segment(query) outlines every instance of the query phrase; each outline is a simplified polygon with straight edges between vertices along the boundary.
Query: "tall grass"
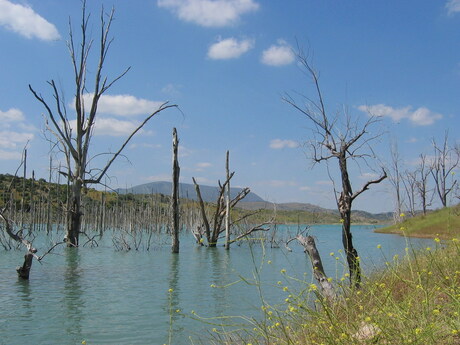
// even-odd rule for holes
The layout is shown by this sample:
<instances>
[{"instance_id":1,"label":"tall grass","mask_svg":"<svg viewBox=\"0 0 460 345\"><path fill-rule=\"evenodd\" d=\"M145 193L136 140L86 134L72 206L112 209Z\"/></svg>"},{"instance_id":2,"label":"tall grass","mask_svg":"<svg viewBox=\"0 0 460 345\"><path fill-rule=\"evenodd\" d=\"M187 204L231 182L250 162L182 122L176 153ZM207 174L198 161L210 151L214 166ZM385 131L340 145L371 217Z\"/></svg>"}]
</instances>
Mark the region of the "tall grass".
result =
<instances>
[{"instance_id":1,"label":"tall grass","mask_svg":"<svg viewBox=\"0 0 460 345\"><path fill-rule=\"evenodd\" d=\"M303 344L307 345L334 344L430 344L439 345L460 344L460 243L459 236L444 240L435 237L431 245L421 250L416 250L407 246L405 255L386 258L386 267L382 270L377 270L366 277L360 290L348 288L347 274L332 279L341 296L332 303L322 298L319 288L314 282L305 281L303 287L298 291L292 291L285 281L276 283L285 299L283 304L274 306L266 304L262 299L262 319L246 319L248 326L236 332L222 330L205 344ZM383 251L381 245L376 245L375 251ZM296 278L286 276L287 280Z\"/></svg>"}]
</instances>

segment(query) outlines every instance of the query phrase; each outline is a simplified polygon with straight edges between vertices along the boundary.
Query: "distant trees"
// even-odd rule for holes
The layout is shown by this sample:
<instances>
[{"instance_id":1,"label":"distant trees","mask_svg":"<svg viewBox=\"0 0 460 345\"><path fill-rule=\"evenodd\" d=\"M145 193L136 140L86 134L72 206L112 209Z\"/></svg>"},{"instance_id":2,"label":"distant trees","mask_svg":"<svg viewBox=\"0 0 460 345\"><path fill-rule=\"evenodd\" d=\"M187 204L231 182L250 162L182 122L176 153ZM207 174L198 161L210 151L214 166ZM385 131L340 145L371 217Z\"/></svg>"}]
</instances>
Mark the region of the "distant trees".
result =
<instances>
[{"instance_id":1,"label":"distant trees","mask_svg":"<svg viewBox=\"0 0 460 345\"><path fill-rule=\"evenodd\" d=\"M71 186L70 191L70 199L66 209L68 217L66 240L68 246L78 246L82 214L82 188L89 184L99 184L112 164L135 134L153 117L164 110L175 106L164 103L150 114L130 135L116 152L111 154L105 165L97 169L88 167L92 157L89 153L97 115L98 104L102 96L121 78L128 72L129 68L111 80L103 74L104 67L112 41L109 35L114 13L113 9L107 14L102 7L100 19L100 33L97 50L98 54L98 60L95 66L91 66L88 61L94 42L89 36L90 29L88 27L90 15L86 13L86 1L82 1L81 42L76 44L71 24L69 24L69 40L67 44L72 62L75 91L75 98L74 102L75 116L70 117L63 94L58 88L54 80L48 81L52 94L52 101L47 100L29 84L29 88L33 95L45 107L47 119L46 125L48 130L54 135L58 147L65 157L67 170L59 172L68 178ZM94 71L94 82L92 91L87 88L87 71ZM84 102L89 98L89 104Z\"/></svg>"},{"instance_id":2,"label":"distant trees","mask_svg":"<svg viewBox=\"0 0 460 345\"><path fill-rule=\"evenodd\" d=\"M318 73L314 70L305 54L300 50L297 54L297 59L305 74L311 77L315 94L314 98L305 95L299 103L291 95L287 95L282 99L306 117L312 125L314 138L309 142L312 154L312 159L315 164L333 160L337 161L340 178L340 187L338 188L332 177L336 202L341 216L342 226L342 242L345 250L350 276L350 282L358 287L361 280L361 274L358 253L353 244L351 229L351 213L353 201L373 184L378 184L388 176L383 168L379 177L368 180L358 191L352 188L349 172L349 163L373 158L373 151L368 144L382 134L371 134L370 129L379 119L372 115L363 123L352 119L346 111L332 115L326 110L326 106L320 86Z\"/></svg>"}]
</instances>

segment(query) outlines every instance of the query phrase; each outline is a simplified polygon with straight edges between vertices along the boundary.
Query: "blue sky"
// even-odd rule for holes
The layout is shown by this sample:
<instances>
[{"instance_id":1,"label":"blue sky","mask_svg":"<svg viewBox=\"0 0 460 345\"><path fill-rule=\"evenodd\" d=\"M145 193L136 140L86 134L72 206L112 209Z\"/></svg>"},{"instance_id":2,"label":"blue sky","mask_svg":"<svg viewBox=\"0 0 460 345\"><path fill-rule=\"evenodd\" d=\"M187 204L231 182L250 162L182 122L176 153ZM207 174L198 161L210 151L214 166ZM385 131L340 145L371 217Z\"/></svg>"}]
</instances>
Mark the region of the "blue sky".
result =
<instances>
[{"instance_id":1,"label":"blue sky","mask_svg":"<svg viewBox=\"0 0 460 345\"><path fill-rule=\"evenodd\" d=\"M154 119L134 138L121 159L111 168L107 182L112 188L133 186L151 181L170 180L172 127L177 127L180 143L181 181L190 183L193 176L203 184L214 185L225 177L225 152L230 149L230 164L235 173L232 186L248 186L263 198L273 202L307 202L330 208L336 207L331 185L324 164L313 167L308 159L308 142L312 137L311 123L281 99L285 93L314 96L310 80L299 68L293 52L298 45L309 51L312 63L320 74L320 80L328 111L333 114L347 107L352 116L366 120L368 108L382 117L374 130L385 134L372 144L381 166L389 163L390 142L396 142L406 170L414 169L420 153L432 154L431 139L440 141L448 129L452 145L458 141L460 102L460 0L430 1L354 1L166 0L112 1L88 0L88 10L91 14L90 33L97 38L101 5L107 10L115 7L115 20L111 31L114 38L104 73L113 78L130 66L130 72L111 88L101 101L94 136L92 154L115 151L132 129L161 102L168 101L179 106L180 110L167 110ZM29 83L51 102L51 93L46 81L54 79L65 95L70 115L73 95L72 71L67 47L69 16L77 33L81 14L81 2L52 0L0 0L0 162L2 172L14 173L20 161L21 151L27 142L29 174L33 168L37 177L47 178L50 147L44 132L44 110L28 90ZM392 190L387 182L361 195L355 202L355 208L376 212L394 210ZM355 189L359 188L374 171L363 164L351 168ZM92 58L89 69L89 81L96 67ZM331 172L336 169L335 161L330 163ZM59 157L55 156L54 165L58 164Z\"/></svg>"}]
</instances>

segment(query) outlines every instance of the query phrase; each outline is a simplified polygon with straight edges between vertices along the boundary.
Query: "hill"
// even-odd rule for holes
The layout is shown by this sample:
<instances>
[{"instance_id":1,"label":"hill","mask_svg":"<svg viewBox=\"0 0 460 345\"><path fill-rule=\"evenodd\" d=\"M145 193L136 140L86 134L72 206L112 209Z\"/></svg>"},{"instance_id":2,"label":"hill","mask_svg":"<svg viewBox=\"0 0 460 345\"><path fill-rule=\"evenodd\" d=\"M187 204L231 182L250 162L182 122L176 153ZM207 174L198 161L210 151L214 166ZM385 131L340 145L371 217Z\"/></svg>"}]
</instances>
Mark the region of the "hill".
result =
<instances>
[{"instance_id":1,"label":"hill","mask_svg":"<svg viewBox=\"0 0 460 345\"><path fill-rule=\"evenodd\" d=\"M170 195L172 188L172 182L152 182L125 189L117 189L116 192L120 194L157 194ZM216 202L220 188L211 186L200 185L200 189L204 202ZM179 188L179 197L184 199L197 200L197 197L194 184L180 183ZM264 202L264 200L256 194L251 192L243 199L247 202ZM231 188L231 198L234 198L243 188Z\"/></svg>"},{"instance_id":2,"label":"hill","mask_svg":"<svg viewBox=\"0 0 460 345\"><path fill-rule=\"evenodd\" d=\"M460 236L460 203L455 206L449 207L430 212L426 215L421 214L411 218L408 218L398 224L376 230L376 232L383 233L388 233L399 234L403 236L432 238L437 237L449 239Z\"/></svg>"}]
</instances>

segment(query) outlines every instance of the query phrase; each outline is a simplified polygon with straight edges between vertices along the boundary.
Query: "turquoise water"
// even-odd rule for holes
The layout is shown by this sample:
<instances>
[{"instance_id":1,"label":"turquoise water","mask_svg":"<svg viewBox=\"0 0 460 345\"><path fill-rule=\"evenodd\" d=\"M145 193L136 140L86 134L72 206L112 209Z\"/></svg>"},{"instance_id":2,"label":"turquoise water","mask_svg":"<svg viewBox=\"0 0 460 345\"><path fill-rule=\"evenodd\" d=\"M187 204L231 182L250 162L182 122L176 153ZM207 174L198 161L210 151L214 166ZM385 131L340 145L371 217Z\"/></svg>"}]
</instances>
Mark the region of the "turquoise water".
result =
<instances>
[{"instance_id":1,"label":"turquoise water","mask_svg":"<svg viewBox=\"0 0 460 345\"><path fill-rule=\"evenodd\" d=\"M237 315L260 317L261 296L254 281L259 281L264 299L273 304L282 303L287 294L275 283L282 280L283 285L299 284L285 277L292 276L311 282L311 266L300 246L293 243L291 253L284 248L269 248L259 245L234 245L229 252L222 247L213 248L197 247L190 236L184 234L181 239L181 253L171 255L169 245L158 245L149 251L118 252L112 247L110 234L105 235L98 247L73 249L60 248L45 258L42 263L34 262L29 281L19 281L14 268L22 261L23 251L0 251L0 344L80 344L85 339L87 344L189 344L216 326L194 320L195 315L208 318ZM353 231L355 244L368 272L377 267L395 254L404 254L404 249L408 244L403 237L374 233L371 226L356 226ZM328 275L335 277L343 274L342 263L329 255L333 251L337 256L341 247L340 226L314 226L310 233L314 235ZM414 246L426 245L431 240L413 239L410 244ZM288 231L288 227L280 227L279 233ZM376 248L377 244L381 244L381 251ZM222 322L211 318L210 322ZM234 318L233 323L242 321ZM286 270L286 274L281 273L282 268ZM47 242L43 239L35 243Z\"/></svg>"}]
</instances>

